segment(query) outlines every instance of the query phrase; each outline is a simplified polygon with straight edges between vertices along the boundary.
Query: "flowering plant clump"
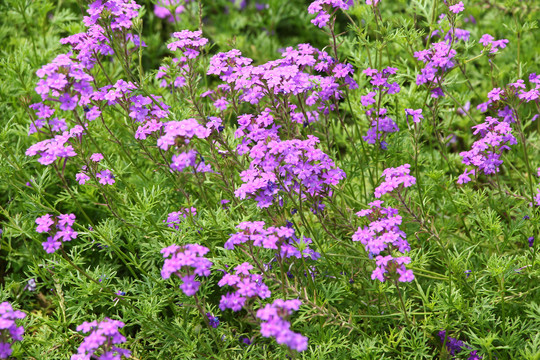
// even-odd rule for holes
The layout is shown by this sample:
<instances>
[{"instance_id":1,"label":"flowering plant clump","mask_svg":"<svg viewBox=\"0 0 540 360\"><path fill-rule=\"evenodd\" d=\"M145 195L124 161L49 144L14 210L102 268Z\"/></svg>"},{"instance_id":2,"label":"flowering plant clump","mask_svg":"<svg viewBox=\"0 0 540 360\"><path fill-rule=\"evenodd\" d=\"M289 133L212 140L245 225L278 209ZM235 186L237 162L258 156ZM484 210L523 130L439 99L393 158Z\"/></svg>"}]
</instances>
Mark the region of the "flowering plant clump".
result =
<instances>
[{"instance_id":1,"label":"flowering plant clump","mask_svg":"<svg viewBox=\"0 0 540 360\"><path fill-rule=\"evenodd\" d=\"M0 359L269 359L303 358L354 359L538 359L540 325L539 261L540 209L540 99L538 7L534 1L416 1L343 0L279 1L253 0L101 0L25 1L7 0L0 13L5 21L0 28L0 170L4 181L0 181Z\"/></svg>"},{"instance_id":2,"label":"flowering plant clump","mask_svg":"<svg viewBox=\"0 0 540 360\"><path fill-rule=\"evenodd\" d=\"M71 360L82 360L99 359L103 360L110 359L114 359L129 358L131 354L130 350L121 348L115 345L124 343L127 339L118 330L126 325L123 322L106 318L102 321L83 322L76 330L88 334L79 347L77 353L71 356Z\"/></svg>"},{"instance_id":3,"label":"flowering plant clump","mask_svg":"<svg viewBox=\"0 0 540 360\"><path fill-rule=\"evenodd\" d=\"M23 339L24 329L22 326L17 326L16 320L25 318L26 314L22 311L14 310L9 302L0 303L0 359L8 359L13 352L12 345L14 341L20 341Z\"/></svg>"}]
</instances>

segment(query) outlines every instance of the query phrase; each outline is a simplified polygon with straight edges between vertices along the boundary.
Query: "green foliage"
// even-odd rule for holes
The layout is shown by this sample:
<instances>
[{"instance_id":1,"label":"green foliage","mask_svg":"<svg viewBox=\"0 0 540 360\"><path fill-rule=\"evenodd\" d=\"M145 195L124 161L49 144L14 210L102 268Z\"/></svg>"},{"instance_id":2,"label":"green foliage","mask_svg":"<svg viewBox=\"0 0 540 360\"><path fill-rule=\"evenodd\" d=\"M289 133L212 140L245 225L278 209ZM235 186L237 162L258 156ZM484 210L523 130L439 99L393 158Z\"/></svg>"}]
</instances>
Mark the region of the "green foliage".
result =
<instances>
[{"instance_id":1,"label":"green foliage","mask_svg":"<svg viewBox=\"0 0 540 360\"><path fill-rule=\"evenodd\" d=\"M202 29L211 43L204 56L236 48L259 64L278 58L280 49L306 42L331 53L334 39L339 58L353 65L359 89L345 92L338 116L328 117L313 125L311 132L321 139L321 147L348 176L337 188L324 213L292 215L291 209L260 210L253 201L235 199L232 191L242 183L232 159L226 159L221 178L172 175L156 147L148 147L133 138L133 123L123 112L108 108L103 124L96 122L85 152L101 152L119 180L114 187L80 186L73 179L83 163L68 163L63 171L73 175L68 181L24 153L36 141L27 135L32 112L27 106L40 100L34 90L38 78L34 72L64 50L59 39L85 30L81 21L86 2L71 0L5 0L0 6L0 78L0 288L0 302L9 301L29 315L20 323L26 328L24 340L14 346L14 359L65 359L75 353L84 336L75 329L82 322L108 317L125 321L124 334L134 359L324 359L453 359L437 334L442 330L470 346L455 358L464 360L473 349L485 359L540 359L539 211L530 204L538 182L540 121L529 121L539 110L531 104L519 107L523 138L506 153L499 173L462 186L455 182L464 169L459 153L468 150L476 138L470 127L484 121L486 115L475 109L490 90L538 71L540 48L537 18L540 10L535 1L468 1L467 15L473 15L477 23L464 23L465 15L459 15L456 21L471 33L469 41L457 43L456 67L449 72L442 86L448 96L436 99L414 82L422 67L413 54L429 46L428 33L451 28L447 19L438 23L440 13L449 13L442 2L429 0L401 1L382 0L377 12L360 0L345 14L338 12L335 38L311 24L306 2L270 0L266 10L257 12L252 1L245 10L227 0L188 3L178 22L170 23L155 16L152 1L142 1L140 32L148 47L133 55L134 68L124 69L116 58L103 64L106 71L113 79L134 77L171 106L171 121L195 116L191 100L157 86L155 76L160 65L172 63L166 46L173 31ZM309 338L309 350L298 354L263 337L249 312L219 311L221 270L252 260L248 253L226 251L223 246L239 222L263 220L277 227L291 221L299 234L312 238L322 256L318 261L298 261L265 281L277 298L302 299L304 305L291 317L291 328ZM418 184L407 191L405 201L392 196L384 201L401 211L416 280L410 283L379 282L370 278L375 264L361 245L350 240L353 233L363 224L354 214L373 200L373 191L380 183L383 169L409 163ZM220 318L220 327L209 329L198 309L199 301L180 292L177 279L163 280L159 274L164 262L160 250L175 243L205 245L214 264L198 293L207 310ZM403 90L384 104L401 130L388 138L388 152L361 140L370 125L360 100L371 88L362 71L368 67L381 69L388 66L399 68L395 78ZM35 231L35 219L44 214L76 213L78 239L53 255L44 253L42 236ZM485 33L510 40L507 48L490 58L477 41ZM168 213L194 205L198 214L183 221L176 232L165 224ZM405 116L404 109L424 107L424 118L419 136ZM201 57L198 70L201 92L214 87L216 80L205 76L209 57ZM238 117L231 113L224 120L228 146L233 150L240 141L233 136ZM257 254L262 264L271 263L274 253L263 249ZM28 291L28 280L36 279L38 290ZM107 84L106 76L96 73L96 83ZM466 115L457 112L469 102L473 105ZM238 157L239 166L248 167L247 156ZM214 153L211 145L201 144L207 154ZM527 239L535 235L534 246L529 247ZM220 200L231 200L225 207Z\"/></svg>"}]
</instances>

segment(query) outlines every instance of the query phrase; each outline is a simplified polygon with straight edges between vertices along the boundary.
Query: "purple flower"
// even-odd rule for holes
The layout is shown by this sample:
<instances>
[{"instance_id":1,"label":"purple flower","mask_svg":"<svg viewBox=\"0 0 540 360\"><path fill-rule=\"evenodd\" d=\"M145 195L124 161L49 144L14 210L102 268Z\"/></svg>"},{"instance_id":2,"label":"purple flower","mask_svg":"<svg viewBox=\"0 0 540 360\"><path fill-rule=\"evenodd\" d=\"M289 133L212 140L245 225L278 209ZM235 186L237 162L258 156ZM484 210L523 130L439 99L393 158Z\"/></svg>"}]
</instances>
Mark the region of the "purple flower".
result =
<instances>
[{"instance_id":1,"label":"purple flower","mask_svg":"<svg viewBox=\"0 0 540 360\"><path fill-rule=\"evenodd\" d=\"M293 310L298 310L301 304L301 300L287 300L277 299L271 304L266 304L264 308L259 309L257 312L257 318L261 319L261 335L264 337L275 337L278 344L283 344L294 350L301 352L307 350L308 344L308 338L298 333L296 333L290 330L291 325L286 318L291 315Z\"/></svg>"},{"instance_id":2,"label":"purple flower","mask_svg":"<svg viewBox=\"0 0 540 360\"><path fill-rule=\"evenodd\" d=\"M102 171L96 174L96 178L100 179L99 180L99 183L103 185L111 185L115 183L115 178L111 171L107 169L106 170L102 170Z\"/></svg>"},{"instance_id":3,"label":"purple flower","mask_svg":"<svg viewBox=\"0 0 540 360\"><path fill-rule=\"evenodd\" d=\"M192 296L199 290L200 282L195 280L195 275L202 276L210 276L210 268L213 263L204 257L210 250L206 247L196 244L188 244L181 247L174 244L161 250L164 258L166 258L161 273L163 279L168 279L172 274L176 274L182 281L180 287L187 296Z\"/></svg>"},{"instance_id":4,"label":"purple flower","mask_svg":"<svg viewBox=\"0 0 540 360\"><path fill-rule=\"evenodd\" d=\"M230 286L234 288L235 292L229 292L221 298L219 307L223 312L227 309L231 309L236 312L239 311L244 307L247 300L256 297L263 299L270 297L271 293L266 285L262 280L262 276L258 274L252 274L251 271L254 267L247 262L235 267L235 274L225 272L223 278L218 282L218 286L222 287L226 286Z\"/></svg>"},{"instance_id":5,"label":"purple flower","mask_svg":"<svg viewBox=\"0 0 540 360\"><path fill-rule=\"evenodd\" d=\"M13 309L10 303L6 302L2 302L0 305L0 359L7 359L12 353L11 345L12 345L14 341L21 341L24 333L24 328L21 326L17 326L16 321L24 318L27 316L24 312Z\"/></svg>"},{"instance_id":6,"label":"purple flower","mask_svg":"<svg viewBox=\"0 0 540 360\"><path fill-rule=\"evenodd\" d=\"M47 232L50 230L51 225L55 224L54 223L51 216L52 215L46 214L34 220L36 224L38 224L37 229L36 227L36 232L40 233Z\"/></svg>"},{"instance_id":7,"label":"purple flower","mask_svg":"<svg viewBox=\"0 0 540 360\"><path fill-rule=\"evenodd\" d=\"M278 227L272 227L264 228L265 222L259 221L257 222L242 222L236 227L242 231L231 235L223 247L228 250L233 250L235 247L248 242L254 246L269 249L280 250L279 256L284 259L293 257L299 259L308 257L316 261L321 255L309 247L313 240L304 237L300 239L296 237L294 229L288 226ZM302 247L302 251L297 249Z\"/></svg>"},{"instance_id":8,"label":"purple flower","mask_svg":"<svg viewBox=\"0 0 540 360\"><path fill-rule=\"evenodd\" d=\"M510 42L507 39L495 40L494 37L488 34L484 34L479 40L479 43L486 47L491 44L491 48L490 53L492 54L497 53L499 49L502 49L506 47L506 45Z\"/></svg>"},{"instance_id":9,"label":"purple flower","mask_svg":"<svg viewBox=\"0 0 540 360\"><path fill-rule=\"evenodd\" d=\"M423 119L422 110L423 109L412 110L414 109L404 109L408 119L408 116L412 116L413 122L416 123L420 123L421 119Z\"/></svg>"},{"instance_id":10,"label":"purple flower","mask_svg":"<svg viewBox=\"0 0 540 360\"><path fill-rule=\"evenodd\" d=\"M201 37L203 31L196 31L182 30L182 31L173 33L172 37L178 39L167 45L167 48L172 51L180 50L188 59L194 59L200 54L199 49L204 46L208 43L208 39Z\"/></svg>"},{"instance_id":11,"label":"purple flower","mask_svg":"<svg viewBox=\"0 0 540 360\"><path fill-rule=\"evenodd\" d=\"M463 174L459 175L457 182L459 184L463 184L467 183L471 181L470 175L475 175L475 170L473 169L469 171L467 170L465 170Z\"/></svg>"},{"instance_id":12,"label":"purple flower","mask_svg":"<svg viewBox=\"0 0 540 360\"><path fill-rule=\"evenodd\" d=\"M216 328L219 326L220 322L218 317L216 317L212 314L208 312L207 311L206 315L208 319L209 323L212 328Z\"/></svg>"},{"instance_id":13,"label":"purple flower","mask_svg":"<svg viewBox=\"0 0 540 360\"><path fill-rule=\"evenodd\" d=\"M120 333L119 329L125 326L123 322L106 318L100 322L95 321L89 322L84 322L77 327L77 331L81 331L88 334L79 347L77 354L71 355L71 360L80 360L93 358L97 358L96 353L101 353L99 359L114 359L119 360L123 357L129 358L131 354L129 350L120 348L116 345L126 342L126 338Z\"/></svg>"},{"instance_id":14,"label":"purple flower","mask_svg":"<svg viewBox=\"0 0 540 360\"><path fill-rule=\"evenodd\" d=\"M378 198L385 194L393 191L403 184L403 188L410 187L416 183L416 178L410 175L410 164L405 164L396 168L388 168L383 171L381 177L385 177L385 180L375 189L374 196Z\"/></svg>"},{"instance_id":15,"label":"purple flower","mask_svg":"<svg viewBox=\"0 0 540 360\"><path fill-rule=\"evenodd\" d=\"M91 178L88 175L82 172L76 174L76 180L77 180L79 184L83 185Z\"/></svg>"},{"instance_id":16,"label":"purple flower","mask_svg":"<svg viewBox=\"0 0 540 360\"><path fill-rule=\"evenodd\" d=\"M330 15L328 11L331 7L335 8L339 8L343 10L347 10L353 3L349 0L350 1L340 0L315 0L309 5L308 10L308 14L317 14L316 18L311 21L314 24L321 28L327 25L327 24L330 19Z\"/></svg>"},{"instance_id":17,"label":"purple flower","mask_svg":"<svg viewBox=\"0 0 540 360\"><path fill-rule=\"evenodd\" d=\"M100 153L95 153L90 156L90 160L92 160L94 162L99 162L104 158L102 154Z\"/></svg>"},{"instance_id":18,"label":"purple flower","mask_svg":"<svg viewBox=\"0 0 540 360\"><path fill-rule=\"evenodd\" d=\"M251 163L249 169L242 172L240 176L244 182L234 193L240 199L250 197L256 200L259 208L266 208L273 204L279 197L279 192L286 192L298 194L304 199L308 197L324 197L333 193L330 186L336 185L345 177L345 173L340 169L336 167L334 161L327 155L314 146L320 141L309 134L307 140L293 140L279 141L273 140L269 142L259 141L250 151Z\"/></svg>"},{"instance_id":19,"label":"purple flower","mask_svg":"<svg viewBox=\"0 0 540 360\"><path fill-rule=\"evenodd\" d=\"M192 208L182 208L178 211L176 212L172 212L168 214L167 220L162 221L167 224L167 226L175 229L178 230L179 228L178 224L180 224L184 220L190 216L192 217L196 216L197 212L196 208L194 207L190 207Z\"/></svg>"},{"instance_id":20,"label":"purple flower","mask_svg":"<svg viewBox=\"0 0 540 360\"><path fill-rule=\"evenodd\" d=\"M500 88L493 88L488 94L488 99L489 99L494 102L497 101L501 100L501 94L504 94L504 90L503 90Z\"/></svg>"},{"instance_id":21,"label":"purple flower","mask_svg":"<svg viewBox=\"0 0 540 360\"><path fill-rule=\"evenodd\" d=\"M51 236L47 237L47 241L43 242L42 245L44 249L47 253L53 253L61 247L62 242L66 242L70 241L78 236L78 233L72 229L76 218L74 214L60 214L55 222L52 218L51 215L47 214L35 220L38 225L35 231L42 233L51 231L51 226L55 223L56 232Z\"/></svg>"},{"instance_id":22,"label":"purple flower","mask_svg":"<svg viewBox=\"0 0 540 360\"><path fill-rule=\"evenodd\" d=\"M474 135L480 134L481 138L474 143L471 150L459 153L463 158L463 163L467 165L474 166L483 171L487 175L499 172L499 168L502 164L501 155L504 150L509 150L511 145L517 144L517 141L513 135L511 126L509 121L513 121L512 116L508 122L497 118L488 116L485 122L478 125L473 126L474 131ZM457 181L466 181L466 176L460 177Z\"/></svg>"},{"instance_id":23,"label":"purple flower","mask_svg":"<svg viewBox=\"0 0 540 360\"><path fill-rule=\"evenodd\" d=\"M406 240L406 234L399 229L402 219L397 210L392 208L385 208L381 206L383 203L380 199L369 204L371 209L362 210L355 215L362 217L366 217L370 222L367 226L359 227L351 239L354 241L359 241L363 244L366 251L370 254L370 258L375 257L377 267L373 271L371 276L372 280L376 279L383 282L394 273L399 275L398 281L403 282L409 282L413 280L414 276L411 270L407 270L404 264L410 263L410 258L405 256L395 257L396 251L403 253L410 251L410 246ZM388 255L382 255L385 251Z\"/></svg>"},{"instance_id":24,"label":"purple flower","mask_svg":"<svg viewBox=\"0 0 540 360\"><path fill-rule=\"evenodd\" d=\"M464 11L465 8L463 3L461 0L460 2L456 4L449 7L449 10L454 13L457 14L463 11Z\"/></svg>"}]
</instances>

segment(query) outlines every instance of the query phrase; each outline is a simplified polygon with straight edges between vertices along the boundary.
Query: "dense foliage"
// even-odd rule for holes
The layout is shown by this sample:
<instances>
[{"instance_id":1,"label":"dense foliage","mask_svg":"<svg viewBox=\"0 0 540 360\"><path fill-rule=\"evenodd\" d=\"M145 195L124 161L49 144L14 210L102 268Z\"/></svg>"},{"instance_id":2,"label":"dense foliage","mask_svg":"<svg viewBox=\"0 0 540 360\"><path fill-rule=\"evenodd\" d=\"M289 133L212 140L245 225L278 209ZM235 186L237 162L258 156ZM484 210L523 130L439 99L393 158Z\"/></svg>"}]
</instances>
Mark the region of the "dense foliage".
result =
<instances>
[{"instance_id":1,"label":"dense foliage","mask_svg":"<svg viewBox=\"0 0 540 360\"><path fill-rule=\"evenodd\" d=\"M394 359L540 359L540 264L538 260L540 216L540 108L538 1L514 0L457 1L453 0L289 0L4 0L0 5L0 202L0 359Z\"/></svg>"}]
</instances>

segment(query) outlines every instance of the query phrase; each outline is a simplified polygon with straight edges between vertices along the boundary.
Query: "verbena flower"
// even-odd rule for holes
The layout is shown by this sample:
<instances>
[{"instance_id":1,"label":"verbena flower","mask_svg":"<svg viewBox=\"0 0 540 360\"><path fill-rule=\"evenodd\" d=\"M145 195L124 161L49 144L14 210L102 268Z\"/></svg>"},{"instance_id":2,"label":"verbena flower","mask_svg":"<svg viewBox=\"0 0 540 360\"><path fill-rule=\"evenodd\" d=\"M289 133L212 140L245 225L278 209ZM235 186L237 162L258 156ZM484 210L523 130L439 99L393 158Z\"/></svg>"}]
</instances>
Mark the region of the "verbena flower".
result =
<instances>
[{"instance_id":1,"label":"verbena flower","mask_svg":"<svg viewBox=\"0 0 540 360\"><path fill-rule=\"evenodd\" d=\"M250 263L244 262L234 268L235 272L231 273L224 272L224 275L218 283L219 287L229 286L233 287L235 291L233 292L229 292L221 297L219 308L223 311L230 309L236 312L241 310L246 304L247 300L257 297L264 299L270 297L271 292L263 281L262 275L258 274L252 274L251 271L253 267Z\"/></svg>"},{"instance_id":2,"label":"verbena flower","mask_svg":"<svg viewBox=\"0 0 540 360\"><path fill-rule=\"evenodd\" d=\"M298 333L293 332L290 328L291 324L287 319L292 313L292 311L298 310L301 304L301 300L287 300L277 299L271 304L267 304L262 308L257 311L257 318L262 319L260 332L263 337L275 337L277 344L283 344L294 350L301 352L307 350L308 344L308 338Z\"/></svg>"},{"instance_id":3,"label":"verbena flower","mask_svg":"<svg viewBox=\"0 0 540 360\"><path fill-rule=\"evenodd\" d=\"M200 282L195 280L195 276L210 276L210 268L213 262L204 257L210 250L206 247L196 244L190 244L179 246L174 244L161 250L164 258L166 258L161 273L163 279L168 279L172 274L176 274L182 281L180 287L187 296L191 296L195 295L199 288Z\"/></svg>"},{"instance_id":4,"label":"verbena flower","mask_svg":"<svg viewBox=\"0 0 540 360\"><path fill-rule=\"evenodd\" d=\"M214 315L209 312L207 312L206 315L208 319L209 323L212 328L216 328L218 327L220 323L219 318L214 316Z\"/></svg>"},{"instance_id":5,"label":"verbena flower","mask_svg":"<svg viewBox=\"0 0 540 360\"><path fill-rule=\"evenodd\" d=\"M173 228L177 230L179 229L179 225L184 220L190 216L194 217L197 213L197 211L195 207L190 207L192 208L182 208L178 211L176 212L172 212L168 214L167 220L163 220L163 222L167 224L167 226Z\"/></svg>"},{"instance_id":6,"label":"verbena flower","mask_svg":"<svg viewBox=\"0 0 540 360\"><path fill-rule=\"evenodd\" d=\"M414 123L420 123L423 118L422 111L422 109L415 109L417 110L409 109L405 109L405 112L408 120L409 115L410 116L411 116Z\"/></svg>"},{"instance_id":7,"label":"verbena flower","mask_svg":"<svg viewBox=\"0 0 540 360\"><path fill-rule=\"evenodd\" d=\"M452 357L452 359L455 359L455 355L465 350L469 350L472 348L467 345L462 341L458 339L448 336L445 330L441 330L438 334L441 341L441 343L445 343L445 346L448 352ZM470 352L469 356L466 360L479 360L483 358L478 355L476 350L471 352Z\"/></svg>"},{"instance_id":8,"label":"verbena flower","mask_svg":"<svg viewBox=\"0 0 540 360\"><path fill-rule=\"evenodd\" d=\"M495 38L489 34L485 34L477 41L485 47L491 46L490 53L493 54L497 53L499 49L504 49L509 42L507 39L495 40Z\"/></svg>"},{"instance_id":9,"label":"verbena flower","mask_svg":"<svg viewBox=\"0 0 540 360\"><path fill-rule=\"evenodd\" d=\"M395 168L388 168L384 170L381 176L386 179L375 189L374 194L375 197L378 198L385 194L393 191L401 186L404 188L412 186L416 183L416 178L410 175L410 164L405 164Z\"/></svg>"},{"instance_id":10,"label":"verbena flower","mask_svg":"<svg viewBox=\"0 0 540 360\"><path fill-rule=\"evenodd\" d=\"M87 335L79 347L77 354L71 355L71 360L89 360L93 359L108 360L119 360L123 357L129 358L131 354L130 350L124 349L116 346L125 342L126 338L120 333L119 329L125 326L123 322L106 318L102 321L84 322L77 327L77 331L81 331Z\"/></svg>"},{"instance_id":11,"label":"verbena flower","mask_svg":"<svg viewBox=\"0 0 540 360\"><path fill-rule=\"evenodd\" d=\"M295 230L291 227L287 226L279 227L269 227L265 228L265 221L259 221L257 222L242 222L236 227L242 231L231 235L223 247L231 251L236 246L247 243L253 246L269 249L279 250L279 256L283 259L294 257L299 259L303 257L308 257L315 261L321 255L308 247L312 243L311 239L303 237L300 239L295 236Z\"/></svg>"},{"instance_id":12,"label":"verbena flower","mask_svg":"<svg viewBox=\"0 0 540 360\"><path fill-rule=\"evenodd\" d=\"M101 185L111 185L115 183L115 177L110 170L106 169L96 174L96 177Z\"/></svg>"},{"instance_id":13,"label":"verbena flower","mask_svg":"<svg viewBox=\"0 0 540 360\"><path fill-rule=\"evenodd\" d=\"M371 257L375 257L376 263L376 267L371 276L372 280L376 279L382 282L396 274L398 282L409 282L413 280L414 276L412 271L406 269L405 264L410 263L410 258L406 256L396 256L396 252L405 253L410 251L410 246L406 239L406 234L398 228L402 222L402 218L398 213L397 209L382 207L383 202L378 200L369 204L370 208L360 211L356 215L360 217L364 217L369 220L369 224L363 227L359 227L355 234L353 235L352 240L361 242Z\"/></svg>"},{"instance_id":14,"label":"verbena flower","mask_svg":"<svg viewBox=\"0 0 540 360\"><path fill-rule=\"evenodd\" d=\"M387 115L387 109L380 106L385 96L399 93L401 89L397 82L390 82L390 77L398 72L396 68L388 67L381 71L369 68L365 69L363 73L370 78L370 84L374 87L368 91L367 95L361 97L361 103L366 108L366 114L370 122L370 127L363 139L365 141L370 144L374 144L378 141L382 144L387 134L399 131L399 128L393 119Z\"/></svg>"},{"instance_id":15,"label":"verbena flower","mask_svg":"<svg viewBox=\"0 0 540 360\"><path fill-rule=\"evenodd\" d=\"M431 44L430 48L425 50L415 52L414 55L416 59L424 63L425 66L417 76L416 85L426 85L429 90L431 91L432 97L444 96L441 87L443 80L443 74L455 66L455 63L453 59L457 53L455 49L452 49L451 44L447 41L444 41Z\"/></svg>"},{"instance_id":16,"label":"verbena flower","mask_svg":"<svg viewBox=\"0 0 540 360\"><path fill-rule=\"evenodd\" d=\"M46 214L36 219L35 223L38 225L35 230L39 233L48 232L51 236L47 237L47 241L42 243L44 250L48 253L53 253L61 247L62 242L67 242L76 238L78 234L72 227L76 219L74 214L62 214L54 218L50 214ZM53 229L55 230L53 234Z\"/></svg>"},{"instance_id":17,"label":"verbena flower","mask_svg":"<svg viewBox=\"0 0 540 360\"><path fill-rule=\"evenodd\" d=\"M261 141L251 149L249 155L252 160L249 169L242 172L240 176L244 183L234 193L240 199L250 197L257 201L259 208L269 207L278 197L283 192L287 192L296 198L300 195L301 199L312 198L322 198L332 194L331 186L337 185L345 176L344 171L336 167L334 162L328 155L314 147L320 140L310 135L307 140L295 140L277 141L273 140L267 143Z\"/></svg>"},{"instance_id":18,"label":"verbena flower","mask_svg":"<svg viewBox=\"0 0 540 360\"><path fill-rule=\"evenodd\" d=\"M98 90L94 89L94 78L91 74L91 70L97 61L97 57L114 54L107 32L102 25L106 23L109 28L119 36L124 36L127 44L130 40L136 47L142 45L138 36L127 32L132 26L132 21L138 14L139 5L132 0L101 0L90 3L84 21L86 32L75 34L61 40L60 42L71 46L71 51L57 56L53 61L36 72L40 79L35 89L43 101L30 106L36 113L37 118L33 119L28 134L39 132L50 137L33 145L25 152L27 156L40 155L39 162L44 165L50 165L59 159L66 159L77 155L73 146L75 142L80 142L85 128L79 123L71 128L64 118L52 117L55 112L74 112L78 114L79 109L84 109L84 116L88 122L101 116L103 103L106 99L109 105L116 104L119 98L134 87L132 84L122 89L117 89L118 83ZM73 115L65 118L74 119ZM78 115L75 118L83 118Z\"/></svg>"},{"instance_id":19,"label":"verbena flower","mask_svg":"<svg viewBox=\"0 0 540 360\"><path fill-rule=\"evenodd\" d=\"M12 348L12 344L16 341L21 341L23 338L24 330L23 326L17 326L16 321L25 318L26 314L22 311L14 310L9 302L2 302L0 305L0 359L5 359L9 358L13 351Z\"/></svg>"},{"instance_id":20,"label":"verbena flower","mask_svg":"<svg viewBox=\"0 0 540 360\"><path fill-rule=\"evenodd\" d=\"M353 5L353 0L316 0L311 3L308 8L308 14L317 14L315 19L311 20L313 24L321 28L326 26L331 16L329 12L333 10L332 8L338 8L343 10L347 10L351 6Z\"/></svg>"},{"instance_id":21,"label":"verbena flower","mask_svg":"<svg viewBox=\"0 0 540 360\"><path fill-rule=\"evenodd\" d=\"M461 0L460 2L453 5L449 6L449 10L454 13L457 14L463 11L464 11L465 8L463 3Z\"/></svg>"},{"instance_id":22,"label":"verbena flower","mask_svg":"<svg viewBox=\"0 0 540 360\"><path fill-rule=\"evenodd\" d=\"M473 126L474 131L473 134L482 136L481 138L474 142L469 151L465 151L460 153L463 159L462 162L467 165L474 166L481 170L484 174L488 175L497 173L503 162L501 158L503 151L509 150L511 145L518 144L512 133L512 129L509 122L505 121L495 117L487 116L485 122L481 124ZM463 183L468 181L467 171L457 180Z\"/></svg>"}]
</instances>

